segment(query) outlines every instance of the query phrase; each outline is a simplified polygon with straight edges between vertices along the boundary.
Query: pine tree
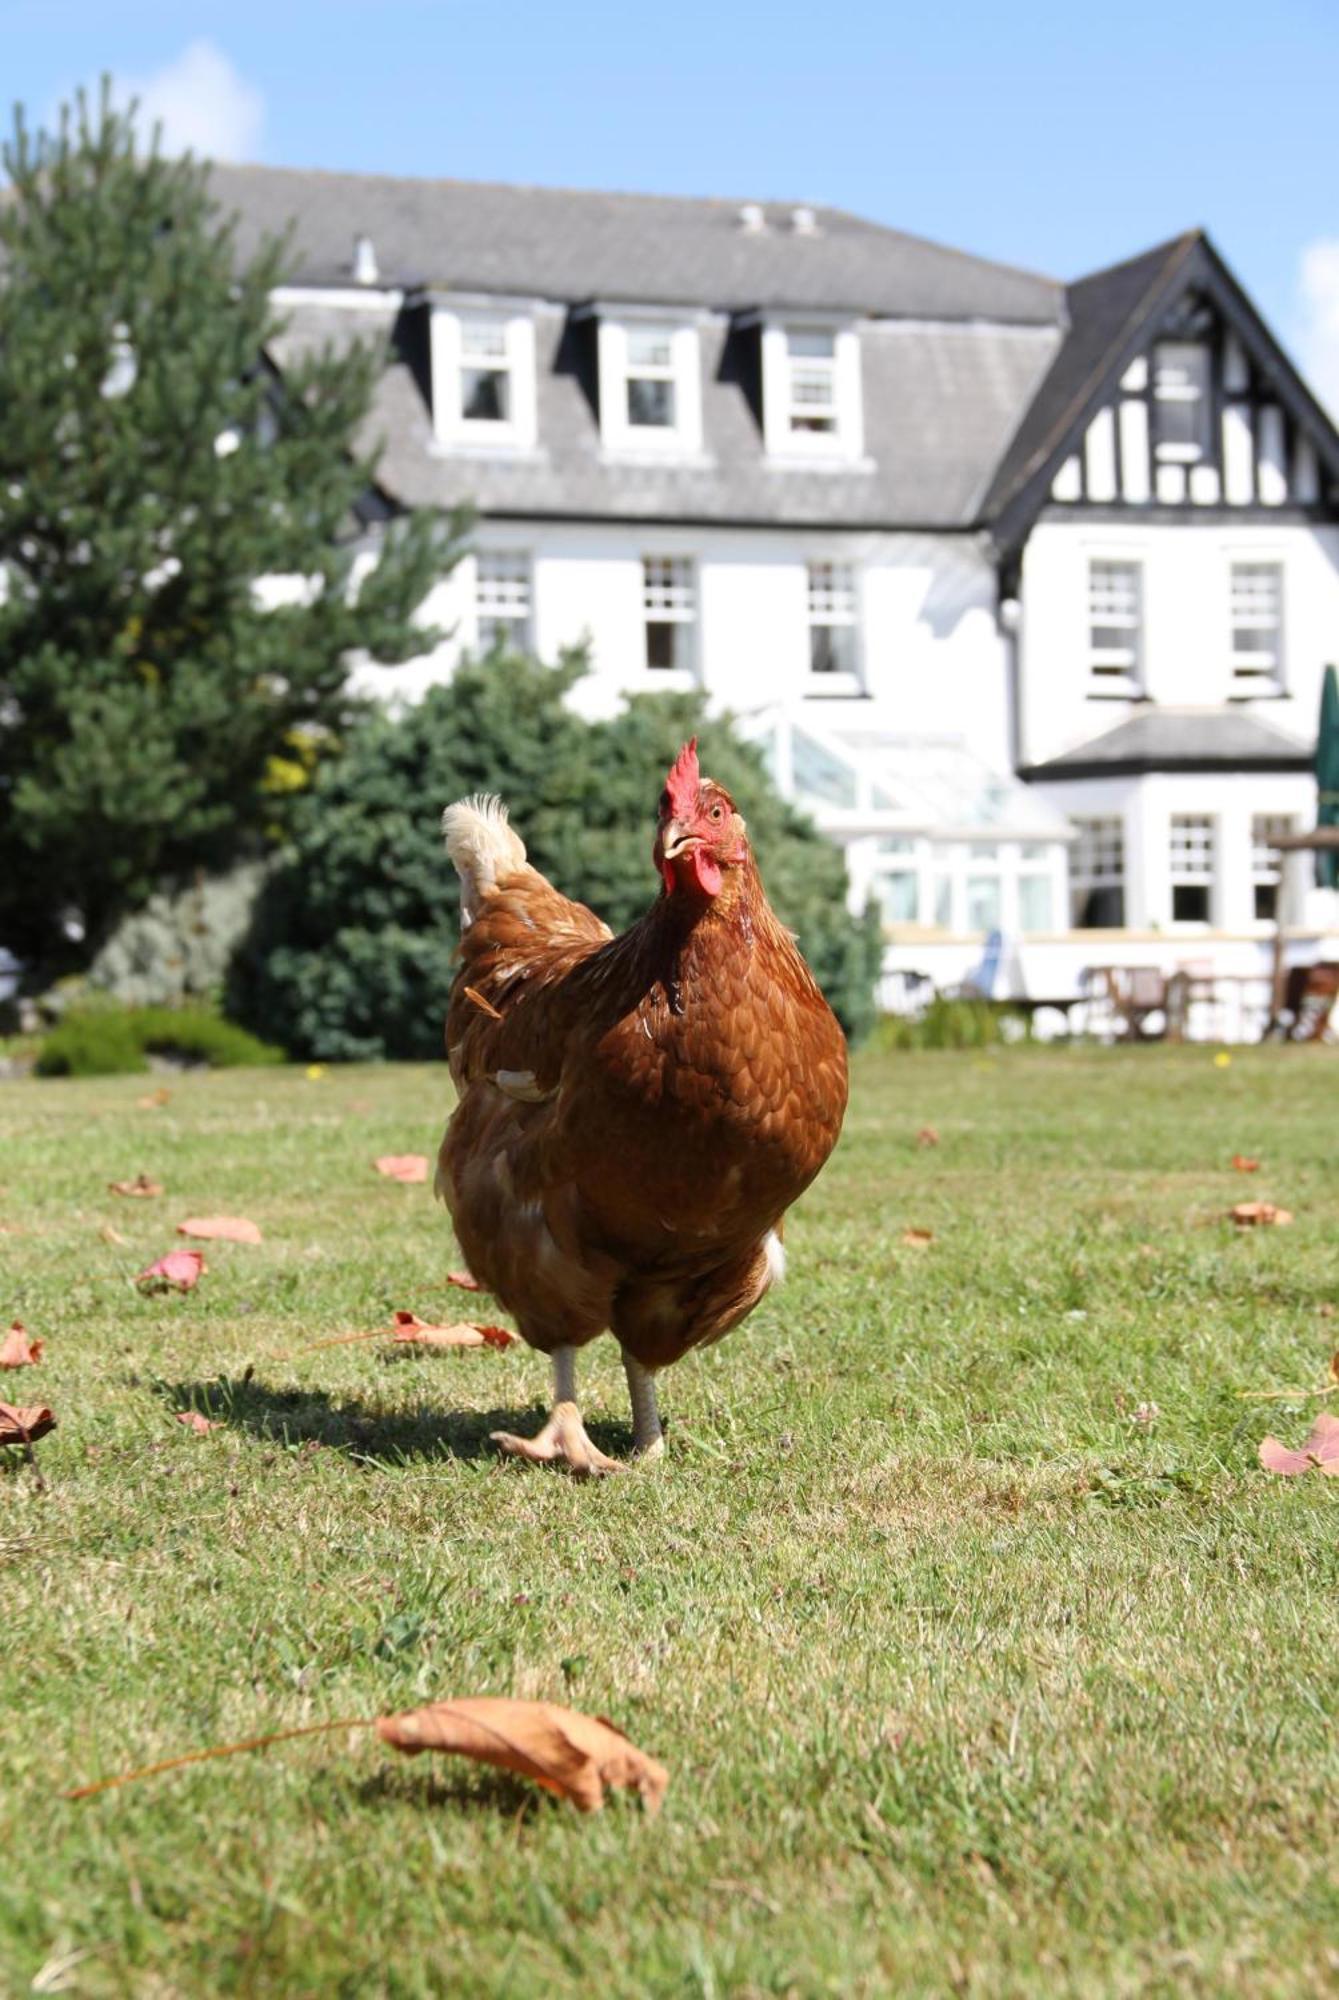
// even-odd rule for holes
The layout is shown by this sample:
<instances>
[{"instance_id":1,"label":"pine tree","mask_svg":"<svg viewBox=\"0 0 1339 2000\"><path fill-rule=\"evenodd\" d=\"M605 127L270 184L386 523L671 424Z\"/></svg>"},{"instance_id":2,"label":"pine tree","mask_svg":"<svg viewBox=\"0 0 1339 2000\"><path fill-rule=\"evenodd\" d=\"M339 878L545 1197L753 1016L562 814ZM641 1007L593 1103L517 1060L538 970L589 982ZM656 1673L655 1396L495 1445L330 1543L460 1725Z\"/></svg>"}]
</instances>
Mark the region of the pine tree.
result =
<instances>
[{"instance_id":1,"label":"pine tree","mask_svg":"<svg viewBox=\"0 0 1339 2000\"><path fill-rule=\"evenodd\" d=\"M99 107L62 111L56 132L29 137L20 112L3 161L11 186L0 206L0 940L31 962L87 959L118 918L162 885L229 862L289 812L287 788L319 745L344 730L359 707L347 692L347 657L357 650L389 664L421 653L435 639L411 615L457 556L462 523L424 512L390 524L377 568L351 589L359 506L372 487L370 464L357 447L382 358L367 346L320 354L279 381L263 356L282 321L270 302L284 265L284 245L272 240L244 268L229 224L211 201L207 166L138 146L133 116L113 109L105 85ZM265 610L253 587L266 574L306 579L300 601Z\"/></svg>"}]
</instances>

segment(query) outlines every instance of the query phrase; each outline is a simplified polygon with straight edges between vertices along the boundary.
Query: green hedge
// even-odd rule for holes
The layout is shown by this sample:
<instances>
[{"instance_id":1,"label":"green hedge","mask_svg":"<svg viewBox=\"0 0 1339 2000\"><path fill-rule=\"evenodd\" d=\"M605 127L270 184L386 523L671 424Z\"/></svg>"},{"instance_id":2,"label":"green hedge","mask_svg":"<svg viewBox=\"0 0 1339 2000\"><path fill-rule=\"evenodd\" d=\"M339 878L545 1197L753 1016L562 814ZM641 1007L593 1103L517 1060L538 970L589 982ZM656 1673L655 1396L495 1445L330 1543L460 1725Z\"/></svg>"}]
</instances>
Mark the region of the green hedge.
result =
<instances>
[{"instance_id":1,"label":"green hedge","mask_svg":"<svg viewBox=\"0 0 1339 2000\"><path fill-rule=\"evenodd\" d=\"M124 1009L113 1006L95 1006L70 1012L42 1043L36 1062L37 1073L44 1076L87 1076L140 1073L147 1069L149 1054L167 1055L210 1067L253 1066L283 1062L285 1053L207 1010L158 1008Z\"/></svg>"}]
</instances>

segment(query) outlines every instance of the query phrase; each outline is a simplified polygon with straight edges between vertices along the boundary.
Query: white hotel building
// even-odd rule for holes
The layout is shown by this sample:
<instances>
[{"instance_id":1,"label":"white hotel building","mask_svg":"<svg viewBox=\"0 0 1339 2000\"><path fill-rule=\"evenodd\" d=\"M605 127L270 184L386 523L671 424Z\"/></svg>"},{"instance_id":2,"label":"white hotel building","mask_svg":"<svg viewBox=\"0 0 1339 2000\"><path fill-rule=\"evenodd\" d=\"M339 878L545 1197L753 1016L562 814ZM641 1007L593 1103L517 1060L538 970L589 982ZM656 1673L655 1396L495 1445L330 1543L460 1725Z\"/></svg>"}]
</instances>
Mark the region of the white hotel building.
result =
<instances>
[{"instance_id":1,"label":"white hotel building","mask_svg":"<svg viewBox=\"0 0 1339 2000\"><path fill-rule=\"evenodd\" d=\"M875 894L885 915L890 1001L911 971L949 985L972 971L993 929L1017 941L1008 963L1030 993L1070 994L1088 965L1262 973L1276 909L1313 938L1339 917L1333 895L1276 879L1271 835L1314 823L1313 750L1322 668L1339 655L1339 436L1203 233L1196 231L1070 286L952 251L829 209L417 181L251 167L215 168L215 194L241 217L241 242L292 222L295 267L274 365L323 342L381 338L388 353L371 430L382 443L370 521L411 505L475 506L474 551L425 608L450 643L375 682L410 698L503 631L546 658L581 639L594 667L574 699L607 713L631 690L699 686L767 747L778 783L846 850L854 902Z\"/></svg>"}]
</instances>

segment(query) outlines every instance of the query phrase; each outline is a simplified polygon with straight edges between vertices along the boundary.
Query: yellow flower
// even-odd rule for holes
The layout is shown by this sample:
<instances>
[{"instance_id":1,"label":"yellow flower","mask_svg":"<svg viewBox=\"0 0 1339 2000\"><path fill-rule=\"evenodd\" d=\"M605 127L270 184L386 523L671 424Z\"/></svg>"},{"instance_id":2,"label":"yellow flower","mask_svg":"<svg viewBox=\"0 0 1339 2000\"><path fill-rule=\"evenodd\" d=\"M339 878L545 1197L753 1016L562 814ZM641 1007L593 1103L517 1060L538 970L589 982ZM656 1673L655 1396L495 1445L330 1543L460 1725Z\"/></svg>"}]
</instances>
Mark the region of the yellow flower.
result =
<instances>
[{"instance_id":1,"label":"yellow flower","mask_svg":"<svg viewBox=\"0 0 1339 2000\"><path fill-rule=\"evenodd\" d=\"M326 1074L326 1065L319 1063L313 1063L308 1065L305 1072L308 1080L316 1081L324 1078Z\"/></svg>"},{"instance_id":2,"label":"yellow flower","mask_svg":"<svg viewBox=\"0 0 1339 2000\"><path fill-rule=\"evenodd\" d=\"M1213 1061L1216 1068L1224 1068L1229 1067L1232 1059L1230 1054L1227 1051L1221 1050L1214 1055Z\"/></svg>"}]
</instances>

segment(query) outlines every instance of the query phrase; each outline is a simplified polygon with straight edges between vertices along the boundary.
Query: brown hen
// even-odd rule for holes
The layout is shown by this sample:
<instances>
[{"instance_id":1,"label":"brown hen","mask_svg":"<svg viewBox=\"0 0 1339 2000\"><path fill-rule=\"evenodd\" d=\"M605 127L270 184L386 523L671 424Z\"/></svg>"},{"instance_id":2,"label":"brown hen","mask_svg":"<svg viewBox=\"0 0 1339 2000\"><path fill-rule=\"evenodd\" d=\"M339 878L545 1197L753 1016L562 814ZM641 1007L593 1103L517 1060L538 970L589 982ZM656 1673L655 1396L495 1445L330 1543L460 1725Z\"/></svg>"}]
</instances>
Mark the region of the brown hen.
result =
<instances>
[{"instance_id":1,"label":"brown hen","mask_svg":"<svg viewBox=\"0 0 1339 2000\"><path fill-rule=\"evenodd\" d=\"M575 1402L575 1351L608 1328L620 1342L632 1401L635 1455L652 1457L663 1447L653 1373L740 1323L782 1273L781 1217L823 1166L839 1135L848 1092L844 1036L789 933L772 914L734 801L698 770L695 739L679 754L660 799L653 857L664 886L645 916L617 938L591 910L562 896L531 866L499 800L457 802L443 816L447 849L462 879L462 960L447 1014L447 1052L459 1099L440 1147L436 1183L474 1273L511 1311L526 1342L553 1357L553 1414L535 1439L495 1433L505 1451L595 1474L620 1469L588 1439Z\"/></svg>"}]
</instances>

